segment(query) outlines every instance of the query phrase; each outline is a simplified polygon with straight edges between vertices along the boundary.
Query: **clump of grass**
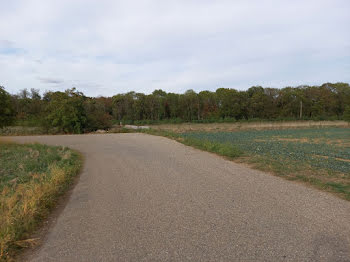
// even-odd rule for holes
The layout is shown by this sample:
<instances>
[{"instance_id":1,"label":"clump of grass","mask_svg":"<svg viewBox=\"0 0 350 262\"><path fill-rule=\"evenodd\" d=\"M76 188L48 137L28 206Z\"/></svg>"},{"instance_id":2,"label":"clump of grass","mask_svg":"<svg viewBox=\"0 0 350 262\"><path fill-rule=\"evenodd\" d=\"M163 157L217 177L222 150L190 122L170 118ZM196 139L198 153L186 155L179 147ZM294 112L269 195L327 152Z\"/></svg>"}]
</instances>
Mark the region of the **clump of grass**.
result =
<instances>
[{"instance_id":1,"label":"clump of grass","mask_svg":"<svg viewBox=\"0 0 350 262\"><path fill-rule=\"evenodd\" d=\"M30 235L40 224L55 204L59 196L65 192L75 176L79 171L81 164L81 158L78 153L67 148L61 147L57 147L35 144L28 144L22 145L11 143L0 143L0 261L11 261L16 252L23 247L31 245L35 243L35 239L29 239Z\"/></svg>"}]
</instances>

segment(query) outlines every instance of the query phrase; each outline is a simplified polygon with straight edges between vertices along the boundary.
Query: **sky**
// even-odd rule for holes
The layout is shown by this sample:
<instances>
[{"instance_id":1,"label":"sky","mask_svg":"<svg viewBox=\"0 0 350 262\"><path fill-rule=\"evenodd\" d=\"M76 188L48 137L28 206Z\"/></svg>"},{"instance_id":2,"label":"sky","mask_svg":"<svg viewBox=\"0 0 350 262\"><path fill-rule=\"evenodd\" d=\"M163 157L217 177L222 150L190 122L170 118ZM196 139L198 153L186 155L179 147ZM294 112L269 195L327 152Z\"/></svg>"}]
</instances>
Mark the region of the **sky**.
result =
<instances>
[{"instance_id":1,"label":"sky","mask_svg":"<svg viewBox=\"0 0 350 262\"><path fill-rule=\"evenodd\" d=\"M175 0L93 0L0 0L0 85L13 95L23 88L60 91L74 87L88 96L110 96L131 91L150 93L156 89L179 93L192 89L198 92L204 90L215 90L221 87L245 90L254 85L279 88L304 84L319 85L325 82L350 82L350 0L344 0Z\"/></svg>"}]
</instances>

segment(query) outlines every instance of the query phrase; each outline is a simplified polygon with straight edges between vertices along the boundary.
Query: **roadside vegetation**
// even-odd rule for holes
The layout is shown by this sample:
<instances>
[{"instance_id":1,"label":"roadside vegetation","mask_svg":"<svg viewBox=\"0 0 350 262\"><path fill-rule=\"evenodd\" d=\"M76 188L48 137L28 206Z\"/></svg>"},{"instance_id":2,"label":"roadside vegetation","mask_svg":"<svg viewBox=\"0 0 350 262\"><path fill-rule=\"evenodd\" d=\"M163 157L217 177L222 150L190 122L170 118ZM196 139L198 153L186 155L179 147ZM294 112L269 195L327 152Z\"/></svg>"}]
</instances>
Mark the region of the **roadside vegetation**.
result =
<instances>
[{"instance_id":1,"label":"roadside vegetation","mask_svg":"<svg viewBox=\"0 0 350 262\"><path fill-rule=\"evenodd\" d=\"M249 130L233 132L195 132L177 133L161 130L147 130L141 131L151 134L165 136L176 140L184 144L200 149L215 153L233 159L237 162L246 163L253 167L290 180L299 181L325 191L331 192L345 199L350 200L350 128L304 128L299 129L259 130Z\"/></svg>"},{"instance_id":2,"label":"roadside vegetation","mask_svg":"<svg viewBox=\"0 0 350 262\"><path fill-rule=\"evenodd\" d=\"M123 94L117 94L111 97L88 97L74 88L61 92L48 91L41 95L37 89L23 89L17 94L10 94L5 91L4 87L0 87L0 129L5 126L23 127L22 133L29 132L30 128L39 128L41 133L55 134L60 133L84 133L110 129L113 125L126 124L146 125L192 123L245 123L267 121L281 121L310 120L314 121L335 120L343 120L350 121L350 87L348 83L326 83L319 86L309 86L287 87L280 89L254 86L245 91L240 91L228 88L220 88L215 91L202 91L198 93L190 89L182 94L168 93L162 90L156 90L151 94L131 92ZM0 130L0 134L12 134L16 132L12 128L12 132Z\"/></svg>"},{"instance_id":3,"label":"roadside vegetation","mask_svg":"<svg viewBox=\"0 0 350 262\"><path fill-rule=\"evenodd\" d=\"M21 248L35 244L36 240L30 238L31 233L40 226L42 221L55 204L59 196L64 193L80 170L82 160L80 155L76 152L64 147L57 147L38 144L19 144L4 142L0 142L0 261L12 261L13 257Z\"/></svg>"}]
</instances>

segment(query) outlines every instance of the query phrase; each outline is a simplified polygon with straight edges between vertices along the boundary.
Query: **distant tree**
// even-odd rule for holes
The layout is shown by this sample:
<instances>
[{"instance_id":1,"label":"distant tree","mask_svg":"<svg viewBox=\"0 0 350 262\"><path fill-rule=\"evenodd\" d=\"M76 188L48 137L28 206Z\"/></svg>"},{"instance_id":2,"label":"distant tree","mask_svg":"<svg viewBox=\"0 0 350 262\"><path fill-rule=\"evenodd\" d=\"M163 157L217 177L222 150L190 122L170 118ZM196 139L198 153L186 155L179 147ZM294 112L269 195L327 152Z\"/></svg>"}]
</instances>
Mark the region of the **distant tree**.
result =
<instances>
[{"instance_id":1,"label":"distant tree","mask_svg":"<svg viewBox=\"0 0 350 262\"><path fill-rule=\"evenodd\" d=\"M210 91L201 91L198 95L198 96L200 103L200 111L201 117L202 119L206 119L217 118L218 116L218 110L216 93L214 93Z\"/></svg>"},{"instance_id":2,"label":"distant tree","mask_svg":"<svg viewBox=\"0 0 350 262\"><path fill-rule=\"evenodd\" d=\"M48 92L41 96L38 89L23 89L17 94L11 96L11 103L8 102L8 94L1 87L2 103L0 110L1 124L5 123L4 116L13 120L13 110L16 123L23 125L37 126L39 124L49 127L56 127L60 132L77 133L109 128L112 122L118 120L125 123L137 121L160 121L174 120L170 122L195 121L221 121L225 119L229 121L254 118L259 119L348 119L350 102L350 87L348 83L326 83L319 86L309 86L303 85L295 87L287 87L280 89L254 86L245 91L240 91L230 88L219 88L215 91L204 91L197 93L193 90L189 90L182 94L168 93L160 89L156 90L150 94L131 92L115 95L111 97L105 97L89 98L74 89L70 89L65 92ZM3 101L6 96L7 106ZM7 109L13 107L14 110Z\"/></svg>"},{"instance_id":3,"label":"distant tree","mask_svg":"<svg viewBox=\"0 0 350 262\"><path fill-rule=\"evenodd\" d=\"M277 99L277 102L279 110L279 117L297 118L299 114L300 110L300 100L298 96L298 93L295 88L289 87L287 87L280 90L279 95Z\"/></svg>"},{"instance_id":4,"label":"distant tree","mask_svg":"<svg viewBox=\"0 0 350 262\"><path fill-rule=\"evenodd\" d=\"M59 129L59 131L67 133L82 133L85 127L86 123L86 114L84 106L84 95L80 92L79 92L75 88L64 91L66 92L52 92L45 95L48 102L46 110L47 116L46 116L44 125L49 128L55 127Z\"/></svg>"},{"instance_id":5,"label":"distant tree","mask_svg":"<svg viewBox=\"0 0 350 262\"><path fill-rule=\"evenodd\" d=\"M12 106L11 96L5 90L3 86L0 86L0 128L11 124L14 120L15 119L14 110Z\"/></svg>"},{"instance_id":6,"label":"distant tree","mask_svg":"<svg viewBox=\"0 0 350 262\"><path fill-rule=\"evenodd\" d=\"M249 116L252 118L266 118L265 110L265 106L266 107L270 106L268 104L269 102L268 97L265 93L264 88L260 86L254 86L250 88L247 91L249 98Z\"/></svg>"},{"instance_id":7,"label":"distant tree","mask_svg":"<svg viewBox=\"0 0 350 262\"><path fill-rule=\"evenodd\" d=\"M86 122L85 126L84 131L95 131L99 129L108 129L112 124L112 117L106 110L103 100L91 98L84 101L84 106L86 117Z\"/></svg>"},{"instance_id":8,"label":"distant tree","mask_svg":"<svg viewBox=\"0 0 350 262\"><path fill-rule=\"evenodd\" d=\"M344 113L343 117L345 121L349 122L350 124L350 105L346 107Z\"/></svg>"},{"instance_id":9,"label":"distant tree","mask_svg":"<svg viewBox=\"0 0 350 262\"><path fill-rule=\"evenodd\" d=\"M185 120L190 121L195 120L195 119L199 120L199 103L198 96L194 90L190 89L191 90L188 90L182 95L180 100L182 108L183 108L185 113L183 117L184 117Z\"/></svg>"}]
</instances>

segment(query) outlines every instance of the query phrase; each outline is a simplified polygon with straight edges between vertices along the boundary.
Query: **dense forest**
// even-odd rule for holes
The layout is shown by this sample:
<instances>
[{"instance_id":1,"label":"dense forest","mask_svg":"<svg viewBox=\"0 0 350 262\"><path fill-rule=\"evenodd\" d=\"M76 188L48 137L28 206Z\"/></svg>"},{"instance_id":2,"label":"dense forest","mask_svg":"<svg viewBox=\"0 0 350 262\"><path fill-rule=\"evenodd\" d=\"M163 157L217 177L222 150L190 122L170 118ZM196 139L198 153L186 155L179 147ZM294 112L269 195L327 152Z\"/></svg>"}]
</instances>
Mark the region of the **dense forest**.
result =
<instances>
[{"instance_id":1,"label":"dense forest","mask_svg":"<svg viewBox=\"0 0 350 262\"><path fill-rule=\"evenodd\" d=\"M47 92L42 95L35 89L28 90L24 89L17 94L9 94L4 87L0 87L0 128L7 125L41 126L48 129L55 128L61 132L70 133L79 133L93 131L99 129L108 129L112 124L121 122L126 123L147 124L163 122L179 123L184 122L230 122L242 120L277 120L310 119L316 120L331 119L348 119L350 114L350 87L348 83L326 83L320 86L309 86L287 87L280 89L254 86L245 91L239 91L227 88L219 88L215 92L207 91L196 92L189 90L182 94L170 93L160 90L156 90L151 94L147 95L142 93L130 92L109 97L88 97L74 88L61 92Z\"/></svg>"}]
</instances>

